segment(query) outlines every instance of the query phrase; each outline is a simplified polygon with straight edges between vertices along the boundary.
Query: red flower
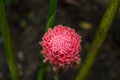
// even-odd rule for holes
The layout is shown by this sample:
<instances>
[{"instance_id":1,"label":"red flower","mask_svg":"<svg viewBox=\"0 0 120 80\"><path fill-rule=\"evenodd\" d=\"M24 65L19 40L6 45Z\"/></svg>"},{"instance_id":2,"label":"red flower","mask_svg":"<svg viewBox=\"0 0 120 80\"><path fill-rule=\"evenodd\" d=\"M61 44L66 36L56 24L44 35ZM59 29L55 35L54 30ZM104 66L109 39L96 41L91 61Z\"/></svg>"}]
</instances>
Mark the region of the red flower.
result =
<instances>
[{"instance_id":1,"label":"red flower","mask_svg":"<svg viewBox=\"0 0 120 80\"><path fill-rule=\"evenodd\" d=\"M43 50L41 52L44 56L45 58L43 62L47 62L48 61L55 66L68 67L79 61L80 61L79 54L78 54L81 49L81 45L80 44L81 40L81 36L80 36L76 33L75 33L74 29L72 29L66 26L58 25L59 26L55 26L53 29L49 28L48 30L49 31L45 33L43 37L41 42L38 43L43 47Z\"/></svg>"}]
</instances>

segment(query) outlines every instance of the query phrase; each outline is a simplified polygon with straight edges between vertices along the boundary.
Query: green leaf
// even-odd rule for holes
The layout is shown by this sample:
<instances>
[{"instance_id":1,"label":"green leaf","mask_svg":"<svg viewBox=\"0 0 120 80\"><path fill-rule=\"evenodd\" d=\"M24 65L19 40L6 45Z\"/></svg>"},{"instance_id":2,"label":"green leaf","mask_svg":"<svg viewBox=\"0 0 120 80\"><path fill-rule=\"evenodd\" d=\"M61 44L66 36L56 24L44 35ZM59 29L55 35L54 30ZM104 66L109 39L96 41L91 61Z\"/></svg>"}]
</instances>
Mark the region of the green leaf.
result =
<instances>
[{"instance_id":1,"label":"green leaf","mask_svg":"<svg viewBox=\"0 0 120 80\"><path fill-rule=\"evenodd\" d=\"M76 78L76 80L86 80L86 78L89 72L92 67L93 63L94 63L100 49L107 35L109 29L112 22L119 7L120 1L120 0L110 0L110 2L106 11L102 19L96 34L94 39L89 49L87 57L84 63L81 68L81 69L78 74Z\"/></svg>"},{"instance_id":2,"label":"green leaf","mask_svg":"<svg viewBox=\"0 0 120 80\"><path fill-rule=\"evenodd\" d=\"M48 19L46 25L45 31L49 30L47 29L50 28L53 26L55 20L56 10L57 4L57 0L50 0L50 3L48 15ZM48 64L44 64L43 61L44 57L43 59L43 56L39 57L41 58L40 63L40 65L41 63L40 68L38 76L38 80L45 80L46 71L47 67Z\"/></svg>"},{"instance_id":3,"label":"green leaf","mask_svg":"<svg viewBox=\"0 0 120 80\"><path fill-rule=\"evenodd\" d=\"M11 74L13 80L19 80L19 73L17 67L16 59L14 53L13 45L12 40L10 34L9 27L7 26L9 26L7 21L7 17L6 17L4 5L3 0L0 0L0 29L3 41L4 45L4 46L6 53L8 64Z\"/></svg>"},{"instance_id":4,"label":"green leaf","mask_svg":"<svg viewBox=\"0 0 120 80\"><path fill-rule=\"evenodd\" d=\"M57 0L50 0L50 3L48 15L48 19L45 30L46 31L47 31L49 27L50 29L53 25L55 20L56 11L57 5Z\"/></svg>"},{"instance_id":5,"label":"green leaf","mask_svg":"<svg viewBox=\"0 0 120 80\"><path fill-rule=\"evenodd\" d=\"M52 27L55 20L56 11L55 13L54 11L54 14L50 16L50 17L47 23L46 30L47 32L48 28L51 28Z\"/></svg>"}]
</instances>

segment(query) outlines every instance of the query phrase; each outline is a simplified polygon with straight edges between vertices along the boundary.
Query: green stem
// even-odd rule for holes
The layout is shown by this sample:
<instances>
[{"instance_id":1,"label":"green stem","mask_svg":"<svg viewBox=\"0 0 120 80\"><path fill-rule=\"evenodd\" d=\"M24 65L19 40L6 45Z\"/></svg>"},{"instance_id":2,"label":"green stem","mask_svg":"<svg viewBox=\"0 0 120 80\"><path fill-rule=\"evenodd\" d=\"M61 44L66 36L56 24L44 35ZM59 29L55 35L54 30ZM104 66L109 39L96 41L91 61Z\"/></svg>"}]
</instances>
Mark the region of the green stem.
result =
<instances>
[{"instance_id":1,"label":"green stem","mask_svg":"<svg viewBox=\"0 0 120 80\"><path fill-rule=\"evenodd\" d=\"M48 29L48 28L52 27L55 20L56 10L57 4L57 0L50 0L50 3L48 15L48 19L45 30L46 32ZM44 57L42 56L39 58L41 59L40 62L41 63L40 66L41 64L40 69L38 75L38 80L45 80L45 76L46 72L47 64L44 64L43 61Z\"/></svg>"},{"instance_id":2,"label":"green stem","mask_svg":"<svg viewBox=\"0 0 120 80\"><path fill-rule=\"evenodd\" d=\"M42 65L41 64L40 69L38 75L38 80L45 80L45 76L46 72L47 64L44 64L42 61L44 60L40 61ZM43 57L42 55L41 59Z\"/></svg>"},{"instance_id":3,"label":"green stem","mask_svg":"<svg viewBox=\"0 0 120 80\"><path fill-rule=\"evenodd\" d=\"M3 0L0 0L0 28L2 36L3 42L4 42L4 46L5 48L8 61L8 63L11 74L13 80L19 80L19 75L18 71L15 57L14 52L14 51L11 38L10 35L10 33L8 25L7 18L5 12Z\"/></svg>"},{"instance_id":4,"label":"green stem","mask_svg":"<svg viewBox=\"0 0 120 80\"><path fill-rule=\"evenodd\" d=\"M54 78L54 80L59 80L59 77L55 75Z\"/></svg>"},{"instance_id":5,"label":"green stem","mask_svg":"<svg viewBox=\"0 0 120 80\"><path fill-rule=\"evenodd\" d=\"M57 0L50 0L50 3L48 15L48 19L47 24L45 30L45 31L49 30L47 29L50 28L53 26L55 19L56 12L57 4Z\"/></svg>"},{"instance_id":6,"label":"green stem","mask_svg":"<svg viewBox=\"0 0 120 80\"><path fill-rule=\"evenodd\" d=\"M84 63L81 68L81 69L76 78L76 80L85 80L94 62L98 54L98 52L100 49L104 41L109 29L112 22L118 9L120 2L120 0L110 0L110 2L106 11L102 19L97 32L93 41L88 52L88 55Z\"/></svg>"}]
</instances>

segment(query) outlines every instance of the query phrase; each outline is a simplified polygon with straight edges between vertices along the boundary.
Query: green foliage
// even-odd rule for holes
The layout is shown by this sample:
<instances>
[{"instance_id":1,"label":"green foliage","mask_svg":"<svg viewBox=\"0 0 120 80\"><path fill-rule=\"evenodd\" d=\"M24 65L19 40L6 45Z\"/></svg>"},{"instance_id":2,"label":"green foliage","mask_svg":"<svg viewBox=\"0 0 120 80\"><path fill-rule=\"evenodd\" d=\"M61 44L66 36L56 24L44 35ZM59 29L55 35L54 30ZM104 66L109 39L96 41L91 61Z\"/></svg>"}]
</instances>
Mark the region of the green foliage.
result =
<instances>
[{"instance_id":1,"label":"green foliage","mask_svg":"<svg viewBox=\"0 0 120 80\"><path fill-rule=\"evenodd\" d=\"M48 28L52 27L55 20L56 10L57 4L57 0L50 0L50 3L48 15L48 20L46 25L46 29L45 29L47 32Z\"/></svg>"},{"instance_id":2,"label":"green foliage","mask_svg":"<svg viewBox=\"0 0 120 80\"><path fill-rule=\"evenodd\" d=\"M16 59L15 58L13 46L11 38L9 29L7 20L5 12L3 0L0 0L0 28L2 37L4 44L5 49L7 57L8 61L7 59L9 67L13 80L19 80L19 74L17 68Z\"/></svg>"},{"instance_id":3,"label":"green foliage","mask_svg":"<svg viewBox=\"0 0 120 80\"><path fill-rule=\"evenodd\" d=\"M109 29L112 22L118 9L120 2L120 0L110 0L110 4L109 4L107 9L102 19L97 32L93 41L88 52L87 58L86 59L84 63L81 68L81 69L76 78L76 80L86 80L86 78L95 60L98 54L98 52L100 49L104 41Z\"/></svg>"},{"instance_id":4,"label":"green foliage","mask_svg":"<svg viewBox=\"0 0 120 80\"><path fill-rule=\"evenodd\" d=\"M47 29L53 26L55 20L56 10L57 4L57 0L50 0L50 3L48 15L48 22L47 20L45 31L49 30ZM41 62L40 70L38 76L38 80L45 80L45 76L46 72L47 64L44 64L43 61L43 56L39 57L41 58L40 62Z\"/></svg>"},{"instance_id":5,"label":"green foliage","mask_svg":"<svg viewBox=\"0 0 120 80\"><path fill-rule=\"evenodd\" d=\"M46 32L48 29L48 28L52 27L55 19L56 12L54 12L50 17L48 20L46 27Z\"/></svg>"}]
</instances>

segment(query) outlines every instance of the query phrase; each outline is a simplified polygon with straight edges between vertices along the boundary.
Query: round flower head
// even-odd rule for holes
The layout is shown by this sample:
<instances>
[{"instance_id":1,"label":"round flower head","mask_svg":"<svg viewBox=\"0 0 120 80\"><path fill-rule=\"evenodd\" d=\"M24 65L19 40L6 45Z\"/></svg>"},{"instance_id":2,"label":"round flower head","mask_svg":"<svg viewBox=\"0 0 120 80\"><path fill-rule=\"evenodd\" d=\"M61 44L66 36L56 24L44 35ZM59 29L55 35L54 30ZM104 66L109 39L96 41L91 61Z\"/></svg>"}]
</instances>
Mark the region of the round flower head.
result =
<instances>
[{"instance_id":1,"label":"round flower head","mask_svg":"<svg viewBox=\"0 0 120 80\"><path fill-rule=\"evenodd\" d=\"M66 26L58 25L59 26L55 26L53 29L49 28L48 30L49 31L45 33L43 37L41 42L38 43L43 47L43 50L41 52L44 56L45 58L43 62L45 62L49 61L53 66L68 67L80 61L79 54L78 54L81 49L81 45L80 44L81 40L81 36L80 36L76 33L75 33L74 29L72 29Z\"/></svg>"}]
</instances>

